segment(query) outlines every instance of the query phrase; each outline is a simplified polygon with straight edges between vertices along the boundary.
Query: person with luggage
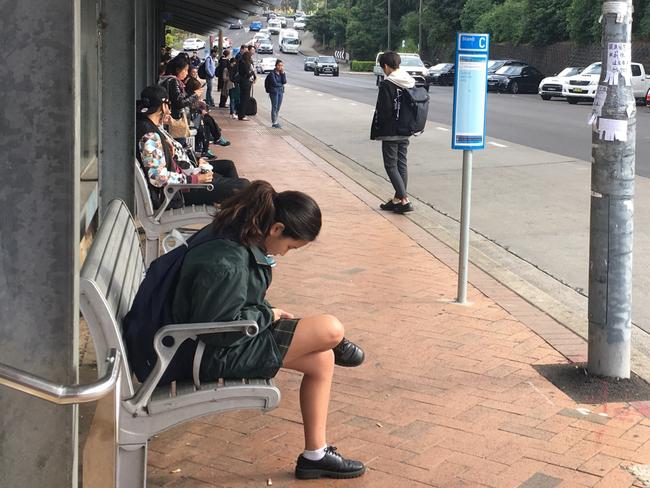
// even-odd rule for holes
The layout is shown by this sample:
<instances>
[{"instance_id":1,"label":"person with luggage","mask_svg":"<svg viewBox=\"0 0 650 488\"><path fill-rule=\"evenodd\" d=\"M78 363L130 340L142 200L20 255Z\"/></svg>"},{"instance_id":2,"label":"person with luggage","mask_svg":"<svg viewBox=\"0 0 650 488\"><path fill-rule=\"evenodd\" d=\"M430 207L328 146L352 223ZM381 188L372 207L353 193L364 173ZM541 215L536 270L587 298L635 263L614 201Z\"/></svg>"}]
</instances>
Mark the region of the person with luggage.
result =
<instances>
[{"instance_id":1,"label":"person with luggage","mask_svg":"<svg viewBox=\"0 0 650 488\"><path fill-rule=\"evenodd\" d=\"M284 86L286 83L286 76L282 60L277 59L275 65L275 69L268 74L265 80L265 87L266 91L269 95L271 103L271 119L273 128L282 128L278 121L278 115L282 103L284 91Z\"/></svg>"},{"instance_id":2,"label":"person with luggage","mask_svg":"<svg viewBox=\"0 0 650 488\"><path fill-rule=\"evenodd\" d=\"M212 224L199 232L186 250L168 304L170 323L195 323L255 320L259 327L259 333L251 338L238 333L210 334L200 336L201 343L189 340L189 347L177 353L171 366L177 376L192 378L192 363L200 362L199 380L208 382L223 378L273 378L281 367L301 372L300 402L304 434L304 451L298 456L294 475L299 479L334 478L351 478L361 476L365 471L364 463L344 458L326 439L327 416L334 366L358 367L364 360L363 350L345 338L343 324L332 315L318 315L297 319L291 312L269 305L266 295L271 282L273 255L283 256L289 251L301 248L314 241L320 232L322 221L321 212L316 202L306 194L296 191L276 192L267 181L254 181L248 188L241 190L223 203Z\"/></svg>"},{"instance_id":3,"label":"person with luggage","mask_svg":"<svg viewBox=\"0 0 650 488\"><path fill-rule=\"evenodd\" d=\"M252 60L252 55L249 50L245 50L240 59L238 65L239 84L240 94L240 102L238 110L238 119L244 121L249 120L247 115L253 115L257 112L255 99L251 97L251 93L252 87L256 80L256 76Z\"/></svg>"},{"instance_id":4,"label":"person with luggage","mask_svg":"<svg viewBox=\"0 0 650 488\"><path fill-rule=\"evenodd\" d=\"M413 204L409 200L407 193L408 172L407 167L407 151L409 143L409 136L398 134L398 126L399 112L395 110L400 104L405 90L415 87L415 80L405 71L400 68L401 59L398 53L391 51L386 51L379 56L379 64L386 76L384 80L380 83L375 110L371 127L370 139L382 141L382 152L385 169L395 191L393 197L380 205L380 209L402 214L413 211Z\"/></svg>"},{"instance_id":5,"label":"person with luggage","mask_svg":"<svg viewBox=\"0 0 650 488\"><path fill-rule=\"evenodd\" d=\"M230 117L233 119L237 119L238 108L240 99L240 90L238 80L239 80L238 63L235 58L231 58L225 74L227 78L225 80L225 89L227 90L230 102L229 105Z\"/></svg>"}]
</instances>

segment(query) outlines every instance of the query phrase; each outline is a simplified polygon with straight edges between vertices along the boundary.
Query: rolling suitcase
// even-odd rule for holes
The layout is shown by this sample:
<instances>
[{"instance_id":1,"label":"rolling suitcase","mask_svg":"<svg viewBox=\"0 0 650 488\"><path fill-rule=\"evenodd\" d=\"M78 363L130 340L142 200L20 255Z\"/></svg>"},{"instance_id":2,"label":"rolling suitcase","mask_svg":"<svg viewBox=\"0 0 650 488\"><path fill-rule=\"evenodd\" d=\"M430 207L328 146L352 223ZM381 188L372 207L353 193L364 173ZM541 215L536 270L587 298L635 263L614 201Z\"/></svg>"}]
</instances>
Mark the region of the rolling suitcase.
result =
<instances>
[{"instance_id":1,"label":"rolling suitcase","mask_svg":"<svg viewBox=\"0 0 650 488\"><path fill-rule=\"evenodd\" d=\"M257 113L257 104L256 100L253 96L253 91L254 85L252 85L251 88L251 95L248 101L244 111L246 116L255 116Z\"/></svg>"}]
</instances>

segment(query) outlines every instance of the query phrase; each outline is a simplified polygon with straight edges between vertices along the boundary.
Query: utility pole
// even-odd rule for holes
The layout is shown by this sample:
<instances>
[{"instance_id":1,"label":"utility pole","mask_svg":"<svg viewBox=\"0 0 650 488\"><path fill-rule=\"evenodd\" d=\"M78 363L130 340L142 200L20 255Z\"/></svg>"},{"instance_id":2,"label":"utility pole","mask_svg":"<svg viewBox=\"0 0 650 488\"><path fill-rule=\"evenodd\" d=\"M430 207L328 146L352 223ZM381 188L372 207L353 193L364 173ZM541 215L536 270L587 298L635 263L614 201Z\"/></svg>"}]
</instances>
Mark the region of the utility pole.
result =
<instances>
[{"instance_id":1,"label":"utility pole","mask_svg":"<svg viewBox=\"0 0 650 488\"><path fill-rule=\"evenodd\" d=\"M630 378L633 223L633 209L635 162L636 116L635 101L631 84L631 52L632 0L603 3L602 32L602 72L590 122L594 124L592 135L591 212L589 269L588 334L588 369L591 374L616 378Z\"/></svg>"},{"instance_id":2,"label":"utility pole","mask_svg":"<svg viewBox=\"0 0 650 488\"><path fill-rule=\"evenodd\" d=\"M422 53L422 0L419 0L419 15L418 36L418 53L421 57Z\"/></svg>"},{"instance_id":3,"label":"utility pole","mask_svg":"<svg viewBox=\"0 0 650 488\"><path fill-rule=\"evenodd\" d=\"M391 0L387 0L387 50L391 50Z\"/></svg>"}]
</instances>

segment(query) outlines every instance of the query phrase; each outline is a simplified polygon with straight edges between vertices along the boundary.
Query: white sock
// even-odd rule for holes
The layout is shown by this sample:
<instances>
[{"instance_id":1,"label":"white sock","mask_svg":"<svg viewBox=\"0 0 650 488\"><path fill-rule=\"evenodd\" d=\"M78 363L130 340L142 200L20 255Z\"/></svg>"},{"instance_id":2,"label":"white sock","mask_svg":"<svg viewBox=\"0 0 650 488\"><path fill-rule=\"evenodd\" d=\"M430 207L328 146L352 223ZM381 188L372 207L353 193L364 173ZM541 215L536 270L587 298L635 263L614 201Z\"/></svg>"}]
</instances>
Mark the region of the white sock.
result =
<instances>
[{"instance_id":1,"label":"white sock","mask_svg":"<svg viewBox=\"0 0 650 488\"><path fill-rule=\"evenodd\" d=\"M304 450L302 456L308 460L313 461L317 461L322 459L325 455L325 451L327 446L323 446L322 448L314 450Z\"/></svg>"}]
</instances>

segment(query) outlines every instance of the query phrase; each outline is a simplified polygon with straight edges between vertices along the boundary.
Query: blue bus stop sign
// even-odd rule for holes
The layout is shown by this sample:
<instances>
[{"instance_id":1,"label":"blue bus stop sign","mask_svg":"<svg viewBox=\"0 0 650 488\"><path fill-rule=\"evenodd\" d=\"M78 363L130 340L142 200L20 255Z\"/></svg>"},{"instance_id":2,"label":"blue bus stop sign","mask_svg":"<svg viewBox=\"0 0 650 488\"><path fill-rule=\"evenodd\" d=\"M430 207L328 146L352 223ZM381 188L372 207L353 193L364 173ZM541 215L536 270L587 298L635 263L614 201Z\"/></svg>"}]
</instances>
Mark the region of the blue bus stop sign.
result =
<instances>
[{"instance_id":1,"label":"blue bus stop sign","mask_svg":"<svg viewBox=\"0 0 650 488\"><path fill-rule=\"evenodd\" d=\"M487 95L487 65L489 54L489 34L458 33L456 48L456 74L454 86L454 100L452 130L452 149L469 150L483 149L485 145L485 126Z\"/></svg>"}]
</instances>

